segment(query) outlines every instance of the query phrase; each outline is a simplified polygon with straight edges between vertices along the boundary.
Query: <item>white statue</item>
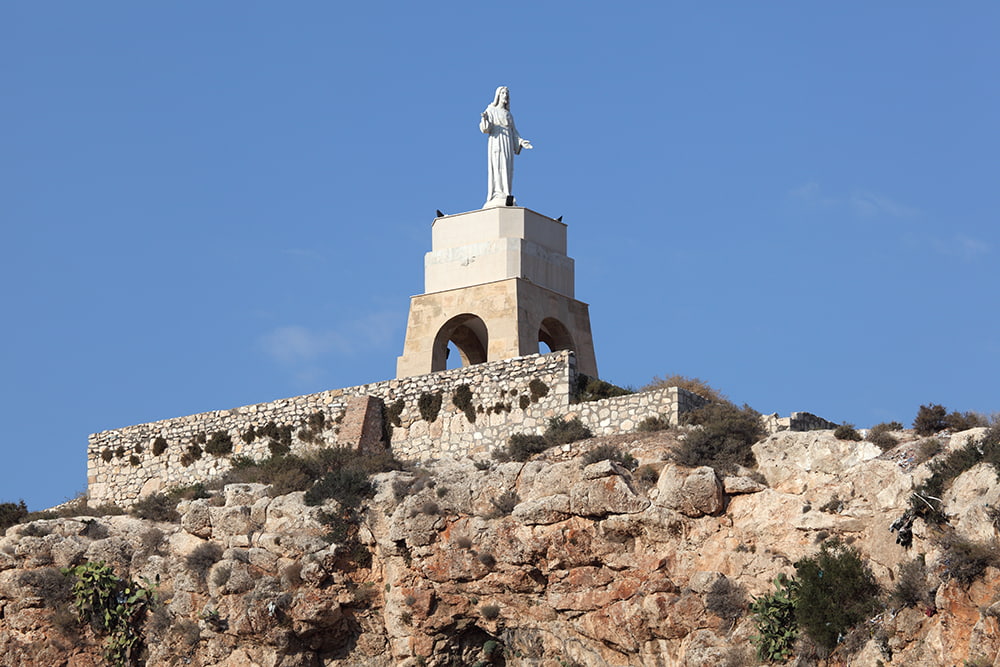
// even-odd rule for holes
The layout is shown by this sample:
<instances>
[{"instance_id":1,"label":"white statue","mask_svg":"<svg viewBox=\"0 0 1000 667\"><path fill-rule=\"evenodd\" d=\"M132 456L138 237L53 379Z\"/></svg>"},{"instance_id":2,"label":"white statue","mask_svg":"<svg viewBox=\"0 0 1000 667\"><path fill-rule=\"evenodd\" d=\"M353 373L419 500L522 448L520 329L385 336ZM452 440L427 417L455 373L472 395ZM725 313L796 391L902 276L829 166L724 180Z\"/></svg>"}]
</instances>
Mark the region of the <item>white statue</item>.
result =
<instances>
[{"instance_id":1,"label":"white statue","mask_svg":"<svg viewBox=\"0 0 1000 667\"><path fill-rule=\"evenodd\" d=\"M514 155L519 154L522 148L533 149L532 143L520 136L515 126L513 117L510 112L509 90L505 85L497 88L493 102L481 113L480 131L488 135L488 196L484 208L517 204L512 194L513 161Z\"/></svg>"}]
</instances>

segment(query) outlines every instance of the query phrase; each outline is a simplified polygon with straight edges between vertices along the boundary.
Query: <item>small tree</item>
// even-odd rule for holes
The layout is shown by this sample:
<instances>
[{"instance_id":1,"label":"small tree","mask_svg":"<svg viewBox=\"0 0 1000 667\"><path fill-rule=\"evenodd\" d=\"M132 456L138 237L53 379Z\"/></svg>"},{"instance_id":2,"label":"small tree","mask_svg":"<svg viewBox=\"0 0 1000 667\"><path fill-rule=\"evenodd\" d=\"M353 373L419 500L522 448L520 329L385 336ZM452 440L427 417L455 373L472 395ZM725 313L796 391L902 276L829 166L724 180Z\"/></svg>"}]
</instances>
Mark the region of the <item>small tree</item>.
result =
<instances>
[{"instance_id":1,"label":"small tree","mask_svg":"<svg viewBox=\"0 0 1000 667\"><path fill-rule=\"evenodd\" d=\"M935 434L948 428L947 413L945 406L935 404L921 405L915 418L913 423L913 427L919 436L927 436Z\"/></svg>"},{"instance_id":2,"label":"small tree","mask_svg":"<svg viewBox=\"0 0 1000 667\"><path fill-rule=\"evenodd\" d=\"M836 646L839 637L856 624L864 620L874 613L878 604L879 587L870 569L862 560L858 552L835 539L831 539L822 545L819 554L799 560L795 565L799 587L795 596L795 614L798 624L816 644L831 650Z\"/></svg>"}]
</instances>

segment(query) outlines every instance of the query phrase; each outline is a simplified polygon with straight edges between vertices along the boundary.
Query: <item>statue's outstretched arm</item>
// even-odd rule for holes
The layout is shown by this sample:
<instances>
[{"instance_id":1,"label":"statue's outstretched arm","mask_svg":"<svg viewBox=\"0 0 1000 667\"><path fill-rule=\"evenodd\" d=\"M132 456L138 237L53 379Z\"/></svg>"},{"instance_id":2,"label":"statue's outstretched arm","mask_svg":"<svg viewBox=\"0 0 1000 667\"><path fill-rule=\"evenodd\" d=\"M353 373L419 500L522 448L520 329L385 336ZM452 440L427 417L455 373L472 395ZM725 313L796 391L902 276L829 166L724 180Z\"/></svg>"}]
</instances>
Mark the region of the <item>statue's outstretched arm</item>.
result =
<instances>
[{"instance_id":1,"label":"statue's outstretched arm","mask_svg":"<svg viewBox=\"0 0 1000 667\"><path fill-rule=\"evenodd\" d=\"M491 124L489 120L488 115L485 110L481 115L480 125L479 126L482 133L488 134L491 128Z\"/></svg>"}]
</instances>

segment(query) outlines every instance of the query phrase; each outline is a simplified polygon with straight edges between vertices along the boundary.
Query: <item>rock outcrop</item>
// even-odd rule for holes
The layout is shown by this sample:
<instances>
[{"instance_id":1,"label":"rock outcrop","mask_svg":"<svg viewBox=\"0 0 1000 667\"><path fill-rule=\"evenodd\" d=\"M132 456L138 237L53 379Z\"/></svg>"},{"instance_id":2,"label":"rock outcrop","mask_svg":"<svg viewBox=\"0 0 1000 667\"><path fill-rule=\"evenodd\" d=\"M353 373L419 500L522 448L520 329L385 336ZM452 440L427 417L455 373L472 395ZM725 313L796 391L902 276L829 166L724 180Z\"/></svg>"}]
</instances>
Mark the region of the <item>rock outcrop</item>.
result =
<instances>
[{"instance_id":1,"label":"rock outcrop","mask_svg":"<svg viewBox=\"0 0 1000 667\"><path fill-rule=\"evenodd\" d=\"M911 548L898 545L888 525L906 510L912 488L928 475L927 466L906 464L867 443L835 440L830 431L781 431L754 446L758 470L722 475L707 467L688 469L669 462L671 436L618 436L616 443L640 457L642 475L607 460L587 465L576 454L597 442L554 449L534 461L483 466L470 461L440 461L414 471L376 474L374 497L357 510L353 525L334 500L316 508L305 505L302 492L271 498L266 485L230 485L212 498L180 502L178 523L152 522L125 516L82 517L36 521L10 528L0 542L0 654L5 665L102 665L102 637L78 622L70 604L69 581L58 570L93 560L110 563L120 577L157 583L157 597L143 625L148 665L254 666L472 664L545 665L692 665L753 664L750 638L756 630L744 607L747 598L770 592L777 573L792 574L794 561L815 553L821 540L835 535L859 550L886 591L892 589L901 565L924 553L932 594L919 606L886 611L870 621L853 652L852 664L890 665L993 664L1000 650L1000 570L990 567L968 586L950 577L939 528L915 521ZM994 469L980 465L960 475L943 499L955 533L980 541L997 539L991 511L1000 501ZM719 602L720 582L739 593L728 607Z\"/></svg>"}]
</instances>

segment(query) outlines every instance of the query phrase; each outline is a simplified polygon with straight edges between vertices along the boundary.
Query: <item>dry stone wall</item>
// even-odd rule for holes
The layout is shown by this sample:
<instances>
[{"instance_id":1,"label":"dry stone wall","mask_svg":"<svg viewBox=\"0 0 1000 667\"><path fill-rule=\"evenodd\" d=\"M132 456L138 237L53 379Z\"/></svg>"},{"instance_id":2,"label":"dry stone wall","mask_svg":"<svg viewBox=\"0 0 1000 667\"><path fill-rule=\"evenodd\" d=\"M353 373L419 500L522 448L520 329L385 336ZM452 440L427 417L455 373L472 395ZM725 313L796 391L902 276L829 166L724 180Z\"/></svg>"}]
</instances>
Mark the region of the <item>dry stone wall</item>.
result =
<instances>
[{"instance_id":1,"label":"dry stone wall","mask_svg":"<svg viewBox=\"0 0 1000 667\"><path fill-rule=\"evenodd\" d=\"M420 376L397 379L100 432L90 436L88 450L88 491L91 504L114 503L126 508L146 494L208 480L230 469L232 455L263 459L278 451L301 451L320 443L335 443L341 446L366 447L371 438L373 415L371 402L359 401L355 397L373 397L381 402L382 417L391 450L398 459L419 461L441 458L488 458L493 449L504 446L513 433L542 434L550 418L576 415L597 435L633 430L646 417L661 415L676 423L679 413L704 403L702 398L674 387L585 403L573 404L577 376L573 352L562 351L544 355L531 355ZM362 426L355 427L351 410L360 404Z\"/></svg>"}]
</instances>

